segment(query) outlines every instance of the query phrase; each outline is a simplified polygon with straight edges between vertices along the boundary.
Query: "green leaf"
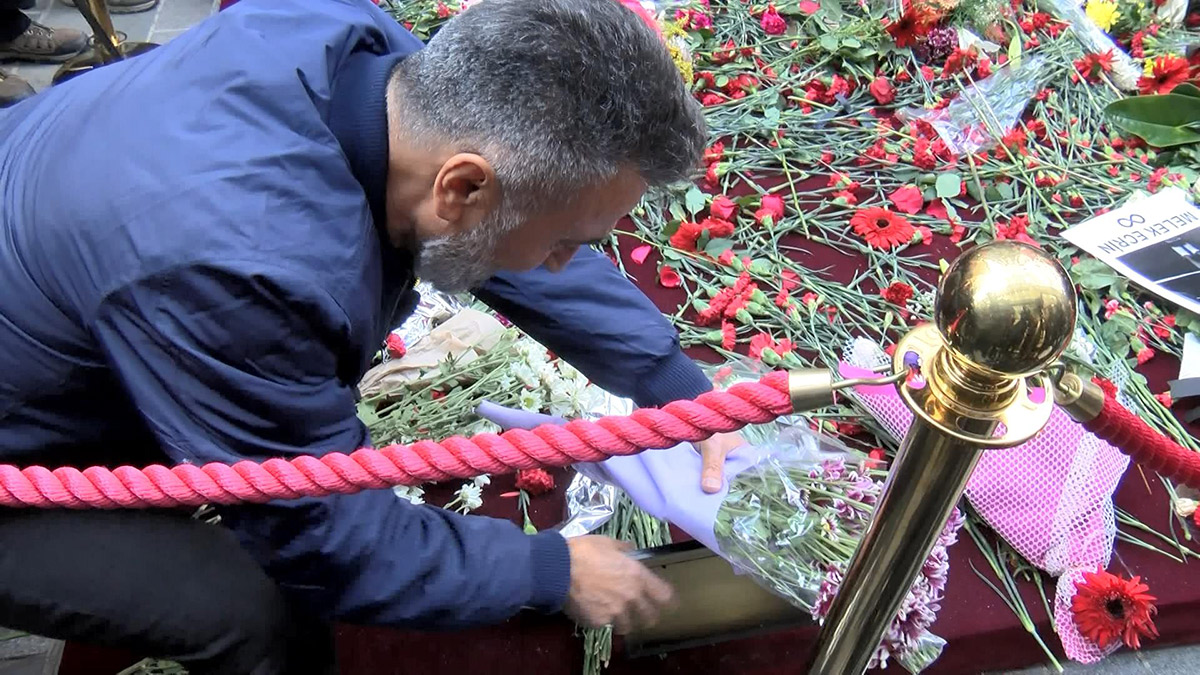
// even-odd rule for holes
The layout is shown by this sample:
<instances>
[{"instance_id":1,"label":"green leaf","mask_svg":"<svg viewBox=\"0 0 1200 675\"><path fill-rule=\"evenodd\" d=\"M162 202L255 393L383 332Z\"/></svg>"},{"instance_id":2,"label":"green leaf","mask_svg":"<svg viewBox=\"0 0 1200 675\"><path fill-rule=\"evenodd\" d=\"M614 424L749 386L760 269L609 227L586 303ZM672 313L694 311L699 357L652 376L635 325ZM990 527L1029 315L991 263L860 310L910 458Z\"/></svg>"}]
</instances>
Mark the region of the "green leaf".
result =
<instances>
[{"instance_id":1,"label":"green leaf","mask_svg":"<svg viewBox=\"0 0 1200 675\"><path fill-rule=\"evenodd\" d=\"M959 194L961 185L961 176L957 173L943 173L937 177L935 185L938 198L948 198L955 197Z\"/></svg>"},{"instance_id":2,"label":"green leaf","mask_svg":"<svg viewBox=\"0 0 1200 675\"><path fill-rule=\"evenodd\" d=\"M703 250L705 254L716 257L728 249L732 248L733 241L729 239L718 238L709 241Z\"/></svg>"},{"instance_id":3,"label":"green leaf","mask_svg":"<svg viewBox=\"0 0 1200 675\"><path fill-rule=\"evenodd\" d=\"M1200 133L1189 127L1200 122L1200 97L1173 93L1162 95L1137 96L1116 100L1106 106L1105 112L1114 126L1141 138L1151 145L1164 148L1188 144L1200 141Z\"/></svg>"},{"instance_id":4,"label":"green leaf","mask_svg":"<svg viewBox=\"0 0 1200 675\"><path fill-rule=\"evenodd\" d=\"M1117 313L1101 325L1099 333L1101 339L1109 349L1119 355L1125 355L1130 350L1130 340L1137 326L1135 319L1131 315L1124 313Z\"/></svg>"},{"instance_id":5,"label":"green leaf","mask_svg":"<svg viewBox=\"0 0 1200 675\"><path fill-rule=\"evenodd\" d=\"M676 201L670 202L669 212L675 221L683 221L688 219L688 215L684 209L683 205ZM678 222L674 227L678 228Z\"/></svg>"},{"instance_id":6,"label":"green leaf","mask_svg":"<svg viewBox=\"0 0 1200 675\"><path fill-rule=\"evenodd\" d=\"M683 259L683 255L678 250L669 247L661 249L661 254L664 259L670 261L678 261Z\"/></svg>"},{"instance_id":7,"label":"green leaf","mask_svg":"<svg viewBox=\"0 0 1200 675\"><path fill-rule=\"evenodd\" d=\"M1021 35L1015 32L1008 46L1007 55L1012 69L1016 69L1020 67L1022 52Z\"/></svg>"},{"instance_id":8,"label":"green leaf","mask_svg":"<svg viewBox=\"0 0 1200 675\"><path fill-rule=\"evenodd\" d=\"M1200 98L1200 87L1190 83L1185 83L1175 87L1170 93L1175 94Z\"/></svg>"},{"instance_id":9,"label":"green leaf","mask_svg":"<svg viewBox=\"0 0 1200 675\"><path fill-rule=\"evenodd\" d=\"M705 208L707 201L704 193L697 186L692 186L685 195L685 207L693 216Z\"/></svg>"},{"instance_id":10,"label":"green leaf","mask_svg":"<svg viewBox=\"0 0 1200 675\"><path fill-rule=\"evenodd\" d=\"M1096 259L1084 259L1071 267L1071 275L1076 282L1086 289L1095 290L1109 287L1117 278L1116 272L1106 264Z\"/></svg>"},{"instance_id":11,"label":"green leaf","mask_svg":"<svg viewBox=\"0 0 1200 675\"><path fill-rule=\"evenodd\" d=\"M997 183L996 188L1001 197L1007 200L1013 199L1014 195L1014 189L1011 183Z\"/></svg>"},{"instance_id":12,"label":"green leaf","mask_svg":"<svg viewBox=\"0 0 1200 675\"><path fill-rule=\"evenodd\" d=\"M780 118L780 109L773 107L768 107L763 112L764 118L770 125L778 125Z\"/></svg>"},{"instance_id":13,"label":"green leaf","mask_svg":"<svg viewBox=\"0 0 1200 675\"><path fill-rule=\"evenodd\" d=\"M852 49L857 49L861 47L862 43L856 38L847 36L841 39L841 46Z\"/></svg>"},{"instance_id":14,"label":"green leaf","mask_svg":"<svg viewBox=\"0 0 1200 675\"><path fill-rule=\"evenodd\" d=\"M819 44L822 49L832 52L838 50L839 46L839 41L836 36L829 34L824 34L819 39Z\"/></svg>"}]
</instances>

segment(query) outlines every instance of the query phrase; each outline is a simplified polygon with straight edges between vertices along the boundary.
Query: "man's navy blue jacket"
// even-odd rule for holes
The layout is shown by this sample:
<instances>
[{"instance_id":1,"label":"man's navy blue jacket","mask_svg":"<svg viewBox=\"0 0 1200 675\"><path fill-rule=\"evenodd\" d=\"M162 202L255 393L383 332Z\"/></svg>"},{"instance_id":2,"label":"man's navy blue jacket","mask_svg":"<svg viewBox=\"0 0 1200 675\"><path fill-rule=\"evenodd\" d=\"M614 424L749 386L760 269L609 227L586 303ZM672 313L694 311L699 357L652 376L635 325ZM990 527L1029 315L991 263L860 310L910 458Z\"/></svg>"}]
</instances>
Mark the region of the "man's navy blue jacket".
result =
<instances>
[{"instance_id":1,"label":"man's navy blue jacket","mask_svg":"<svg viewBox=\"0 0 1200 675\"><path fill-rule=\"evenodd\" d=\"M393 65L422 44L367 0L245 0L153 52L70 81L0 113L0 290L0 462L22 464L208 463L353 450L370 442L355 414L355 386L386 334L415 306L411 257L380 238L387 150L384 89ZM411 505L386 491L231 509L225 518L275 579L311 607L342 620L428 627L453 627L500 620L524 606L557 610L566 596L569 562L565 543L555 532L528 536L511 523ZM598 383L645 406L696 395L709 387L699 370L680 353L676 334L653 305L602 256L586 249L559 275L541 270L495 277L477 294ZM513 96L538 96L538 83L531 82Z\"/></svg>"}]
</instances>

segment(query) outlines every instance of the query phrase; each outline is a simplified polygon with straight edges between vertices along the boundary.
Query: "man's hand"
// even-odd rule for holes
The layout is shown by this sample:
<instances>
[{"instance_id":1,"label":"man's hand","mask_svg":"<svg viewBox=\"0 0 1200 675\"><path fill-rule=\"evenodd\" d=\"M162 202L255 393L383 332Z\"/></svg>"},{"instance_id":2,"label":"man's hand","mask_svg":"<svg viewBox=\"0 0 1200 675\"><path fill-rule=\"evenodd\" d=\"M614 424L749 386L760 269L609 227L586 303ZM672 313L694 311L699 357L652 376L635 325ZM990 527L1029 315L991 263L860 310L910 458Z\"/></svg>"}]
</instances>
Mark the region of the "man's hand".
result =
<instances>
[{"instance_id":1,"label":"man's hand","mask_svg":"<svg viewBox=\"0 0 1200 675\"><path fill-rule=\"evenodd\" d=\"M708 493L715 493L721 489L723 480L723 465L728 453L746 443L739 433L717 433L708 439L697 444L702 457L701 488Z\"/></svg>"},{"instance_id":2,"label":"man's hand","mask_svg":"<svg viewBox=\"0 0 1200 675\"><path fill-rule=\"evenodd\" d=\"M587 535L567 539L570 556L571 571L570 588L565 610L578 623L586 627L599 627L611 624L618 634L628 633L636 626L649 626L657 622L660 611L672 602L673 592L670 586L639 562L626 555L632 548L631 544L602 536Z\"/></svg>"}]
</instances>

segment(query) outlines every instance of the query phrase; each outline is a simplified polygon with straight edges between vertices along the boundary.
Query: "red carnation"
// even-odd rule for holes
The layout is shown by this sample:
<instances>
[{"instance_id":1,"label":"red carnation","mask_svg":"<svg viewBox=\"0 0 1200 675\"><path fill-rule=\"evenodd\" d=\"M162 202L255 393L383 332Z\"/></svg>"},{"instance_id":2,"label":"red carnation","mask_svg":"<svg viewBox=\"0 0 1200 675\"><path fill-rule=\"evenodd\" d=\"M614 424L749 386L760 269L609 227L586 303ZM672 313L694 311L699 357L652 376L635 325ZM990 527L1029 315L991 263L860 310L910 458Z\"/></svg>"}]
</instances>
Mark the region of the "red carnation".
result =
<instances>
[{"instance_id":1,"label":"red carnation","mask_svg":"<svg viewBox=\"0 0 1200 675\"><path fill-rule=\"evenodd\" d=\"M880 105L886 105L894 101L895 97L895 89L889 80L886 77L880 76L874 79L869 86L868 89L871 94Z\"/></svg>"},{"instance_id":2,"label":"red carnation","mask_svg":"<svg viewBox=\"0 0 1200 675\"><path fill-rule=\"evenodd\" d=\"M787 29L787 24L785 19L780 15L772 4L765 10L761 19L761 27L766 34L775 36L784 34Z\"/></svg>"},{"instance_id":3,"label":"red carnation","mask_svg":"<svg viewBox=\"0 0 1200 675\"><path fill-rule=\"evenodd\" d=\"M555 481L553 476L544 469L537 468L533 469L520 470L517 475L516 482L516 487L527 492L531 495L536 496L544 494L551 491L555 488Z\"/></svg>"},{"instance_id":4,"label":"red carnation","mask_svg":"<svg viewBox=\"0 0 1200 675\"><path fill-rule=\"evenodd\" d=\"M890 303L902 307L904 307L914 294L914 290L909 284L901 282L894 282L880 292L882 297Z\"/></svg>"},{"instance_id":5,"label":"red carnation","mask_svg":"<svg viewBox=\"0 0 1200 675\"><path fill-rule=\"evenodd\" d=\"M714 217L722 220L729 221L733 220L737 211L737 204L724 195L719 195L714 199L710 209L710 214Z\"/></svg>"},{"instance_id":6,"label":"red carnation","mask_svg":"<svg viewBox=\"0 0 1200 675\"><path fill-rule=\"evenodd\" d=\"M766 194L761 197L759 209L755 211L754 218L761 225L767 217L771 217L773 223L777 224L783 218L785 211L784 199L778 195Z\"/></svg>"},{"instance_id":7,"label":"red carnation","mask_svg":"<svg viewBox=\"0 0 1200 675\"><path fill-rule=\"evenodd\" d=\"M399 334L391 333L386 338L385 344L390 358L401 358L405 356L407 350L403 339Z\"/></svg>"}]
</instances>

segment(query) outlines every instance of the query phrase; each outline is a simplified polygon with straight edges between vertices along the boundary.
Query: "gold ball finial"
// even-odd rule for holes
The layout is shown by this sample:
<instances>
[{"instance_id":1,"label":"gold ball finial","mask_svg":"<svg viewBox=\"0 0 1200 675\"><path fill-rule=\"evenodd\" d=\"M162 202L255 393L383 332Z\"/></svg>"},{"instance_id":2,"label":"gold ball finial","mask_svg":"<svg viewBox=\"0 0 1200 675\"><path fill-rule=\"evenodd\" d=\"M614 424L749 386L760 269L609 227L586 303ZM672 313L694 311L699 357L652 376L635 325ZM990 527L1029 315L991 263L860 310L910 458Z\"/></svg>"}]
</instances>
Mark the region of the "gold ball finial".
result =
<instances>
[{"instance_id":1,"label":"gold ball finial","mask_svg":"<svg viewBox=\"0 0 1200 675\"><path fill-rule=\"evenodd\" d=\"M1013 241L997 241L966 251L950 265L939 284L935 310L936 325L950 350L962 359L993 373L1010 377L1026 377L1041 371L1056 360L1069 343L1075 330L1077 300L1074 288L1065 270L1053 257L1036 247Z\"/></svg>"}]
</instances>

